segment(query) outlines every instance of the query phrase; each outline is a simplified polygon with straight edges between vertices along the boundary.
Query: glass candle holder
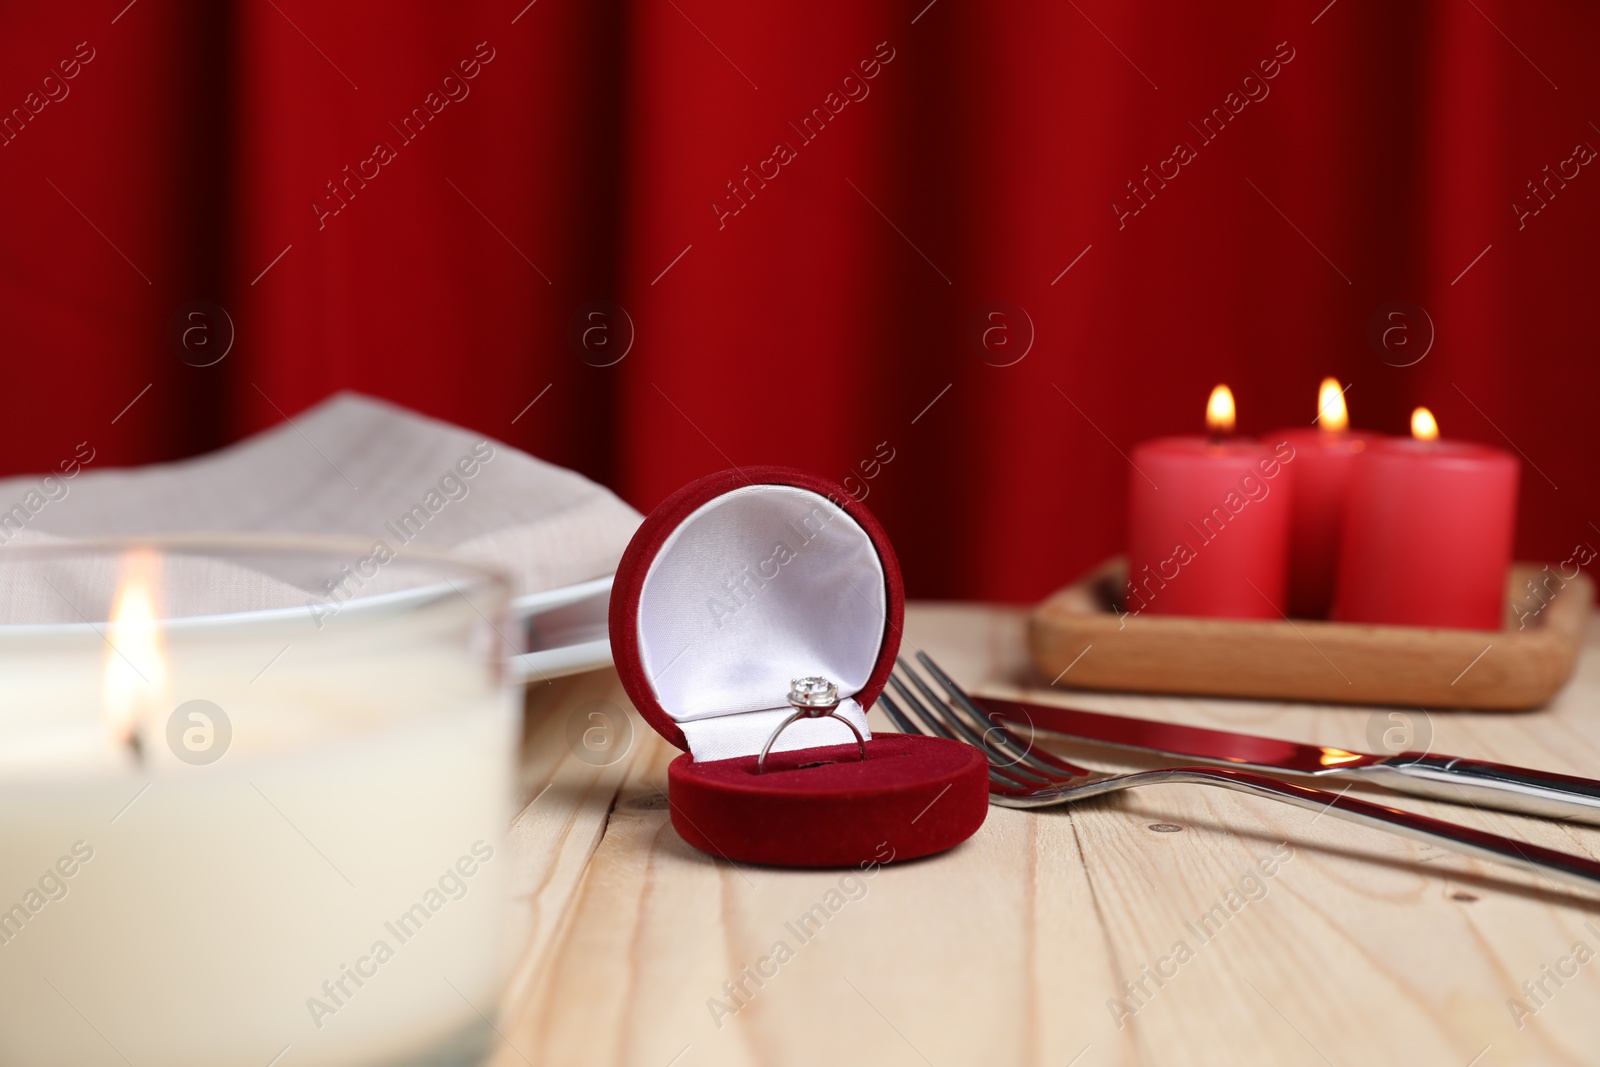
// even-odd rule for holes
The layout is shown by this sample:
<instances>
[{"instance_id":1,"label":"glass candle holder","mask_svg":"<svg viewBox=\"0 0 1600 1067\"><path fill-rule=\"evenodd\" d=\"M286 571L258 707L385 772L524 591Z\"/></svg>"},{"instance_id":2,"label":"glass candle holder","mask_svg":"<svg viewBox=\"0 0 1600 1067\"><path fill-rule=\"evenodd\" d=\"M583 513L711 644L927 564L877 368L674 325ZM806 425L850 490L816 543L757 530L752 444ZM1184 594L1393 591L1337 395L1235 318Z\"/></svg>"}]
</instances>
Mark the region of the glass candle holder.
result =
<instances>
[{"instance_id":1,"label":"glass candle holder","mask_svg":"<svg viewBox=\"0 0 1600 1067\"><path fill-rule=\"evenodd\" d=\"M362 543L295 538L215 537L8 547L0 555L0 1063L74 1067L131 1063L207 1067L228 1063L314 1067L481 1063L504 975L509 861L502 843L510 815L520 718L504 678L506 581L491 571L407 548L397 555Z\"/></svg>"}]
</instances>

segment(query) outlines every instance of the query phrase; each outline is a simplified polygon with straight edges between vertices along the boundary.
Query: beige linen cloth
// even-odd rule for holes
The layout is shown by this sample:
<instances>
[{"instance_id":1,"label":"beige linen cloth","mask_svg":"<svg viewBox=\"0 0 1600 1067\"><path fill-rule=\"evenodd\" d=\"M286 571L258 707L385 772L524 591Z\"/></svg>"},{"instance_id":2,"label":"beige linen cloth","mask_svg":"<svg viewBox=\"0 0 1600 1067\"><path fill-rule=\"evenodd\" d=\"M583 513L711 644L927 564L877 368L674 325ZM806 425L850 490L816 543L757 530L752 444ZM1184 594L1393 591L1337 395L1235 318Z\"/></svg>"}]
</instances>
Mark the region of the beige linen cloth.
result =
<instances>
[{"instance_id":1,"label":"beige linen cloth","mask_svg":"<svg viewBox=\"0 0 1600 1067\"><path fill-rule=\"evenodd\" d=\"M70 479L60 474L0 479L0 562L8 548L82 538L166 533L277 532L349 537L369 547L382 542L403 559L406 545L419 545L495 565L512 577L514 596L539 592L611 574L641 516L603 486L490 438L360 394L340 393L289 421L224 449L192 459L137 468L96 470L91 460ZM102 602L111 572L56 563L45 567L19 558L0 583L0 622L54 621L66 602ZM195 561L188 587L248 589L247 606L302 605L325 588L327 573L241 573L223 561Z\"/></svg>"}]
</instances>

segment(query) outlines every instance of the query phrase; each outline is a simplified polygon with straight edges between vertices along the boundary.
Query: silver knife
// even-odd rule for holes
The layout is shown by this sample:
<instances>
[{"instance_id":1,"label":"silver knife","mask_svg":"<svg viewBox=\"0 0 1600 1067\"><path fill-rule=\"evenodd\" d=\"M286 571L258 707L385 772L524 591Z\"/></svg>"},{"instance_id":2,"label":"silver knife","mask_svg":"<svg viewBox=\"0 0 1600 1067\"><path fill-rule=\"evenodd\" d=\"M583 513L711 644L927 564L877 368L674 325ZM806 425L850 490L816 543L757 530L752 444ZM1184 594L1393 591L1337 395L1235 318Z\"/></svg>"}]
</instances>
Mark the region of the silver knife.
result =
<instances>
[{"instance_id":1,"label":"silver knife","mask_svg":"<svg viewBox=\"0 0 1600 1067\"><path fill-rule=\"evenodd\" d=\"M1394 791L1435 799L1549 818L1600 825L1600 781L1467 758L1423 752L1381 756L1207 728L977 696L973 700L984 712L1014 724L1025 724L1055 734L1108 745L1269 772L1321 778L1347 778L1377 784Z\"/></svg>"}]
</instances>

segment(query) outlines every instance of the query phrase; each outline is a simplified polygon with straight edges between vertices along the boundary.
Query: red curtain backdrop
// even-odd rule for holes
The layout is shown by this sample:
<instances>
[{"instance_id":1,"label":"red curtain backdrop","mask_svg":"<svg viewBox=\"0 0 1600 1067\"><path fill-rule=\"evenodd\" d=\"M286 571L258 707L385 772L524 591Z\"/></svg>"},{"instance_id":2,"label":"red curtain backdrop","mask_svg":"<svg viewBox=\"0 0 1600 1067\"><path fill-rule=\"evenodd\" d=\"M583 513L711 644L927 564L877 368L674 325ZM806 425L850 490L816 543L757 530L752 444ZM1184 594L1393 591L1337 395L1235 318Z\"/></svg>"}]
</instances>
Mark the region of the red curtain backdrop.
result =
<instances>
[{"instance_id":1,"label":"red curtain backdrop","mask_svg":"<svg viewBox=\"0 0 1600 1067\"><path fill-rule=\"evenodd\" d=\"M1571 2L1316 0L1200 6L1077 2L746 5L717 0L480 0L446 5L317 4L304 0L97 0L79 5L10 5L0 17L0 185L7 207L0 309L6 346L3 469L17 473L53 468L88 441L96 468L173 459L216 447L293 415L338 389L359 389L477 429L601 480L643 510L692 477L726 466L782 462L853 482L895 538L911 595L1033 601L1121 548L1129 447L1152 435L1198 430L1210 386L1231 383L1247 433L1311 421L1320 377L1341 377L1357 425L1401 433L1412 405L1431 405L1448 435L1512 447L1524 457L1518 554L1559 561L1581 540L1600 544L1594 435L1593 259L1600 198L1595 6Z\"/></svg>"}]
</instances>

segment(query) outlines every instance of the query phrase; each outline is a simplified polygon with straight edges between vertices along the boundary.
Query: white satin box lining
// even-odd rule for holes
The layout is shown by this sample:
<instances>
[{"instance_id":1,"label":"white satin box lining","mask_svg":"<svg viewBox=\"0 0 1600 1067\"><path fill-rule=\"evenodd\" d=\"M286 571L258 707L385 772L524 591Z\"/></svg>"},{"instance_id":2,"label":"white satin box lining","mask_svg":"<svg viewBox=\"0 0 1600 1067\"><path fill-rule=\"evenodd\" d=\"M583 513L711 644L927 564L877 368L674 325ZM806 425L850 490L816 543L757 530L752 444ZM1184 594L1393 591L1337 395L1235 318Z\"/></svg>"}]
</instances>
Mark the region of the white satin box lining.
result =
<instances>
[{"instance_id":1,"label":"white satin box lining","mask_svg":"<svg viewBox=\"0 0 1600 1067\"><path fill-rule=\"evenodd\" d=\"M666 539L652 561L641 589L637 627L642 664L661 707L682 727L696 761L755 754L791 709L782 702L793 677L819 674L837 683L841 693L852 697L866 685L884 641L888 601L883 565L867 532L843 510L818 493L792 486L756 485L732 491L701 506ZM798 721L782 733L773 751L852 742L855 738L842 723L824 718ZM851 698L839 710L867 734L865 711Z\"/></svg>"}]
</instances>

